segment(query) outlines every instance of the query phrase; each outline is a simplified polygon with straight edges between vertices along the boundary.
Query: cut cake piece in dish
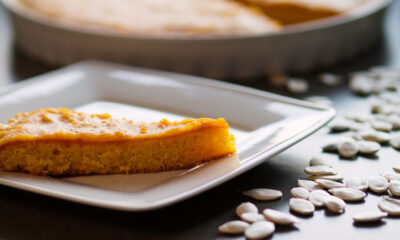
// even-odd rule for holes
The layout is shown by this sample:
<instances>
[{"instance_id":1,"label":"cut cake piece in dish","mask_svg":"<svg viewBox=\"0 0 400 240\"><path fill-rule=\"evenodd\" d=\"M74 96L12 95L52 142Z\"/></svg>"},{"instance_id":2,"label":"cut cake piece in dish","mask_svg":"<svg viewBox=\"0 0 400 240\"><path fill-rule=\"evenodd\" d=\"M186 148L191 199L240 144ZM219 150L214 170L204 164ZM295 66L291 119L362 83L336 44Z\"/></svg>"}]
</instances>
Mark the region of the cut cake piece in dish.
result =
<instances>
[{"instance_id":1,"label":"cut cake piece in dish","mask_svg":"<svg viewBox=\"0 0 400 240\"><path fill-rule=\"evenodd\" d=\"M206 118L196 119L188 119L178 122L170 122L164 119L159 122L148 123L134 122L130 120L113 118L108 114L90 114L64 109L41 109L27 113L19 113L5 125L0 125L0 170L23 172L39 175L72 175L95 174L130 173L142 173L189 168L235 152L234 137L229 131L229 127L226 121L221 118L215 120Z\"/></svg>"},{"instance_id":2,"label":"cut cake piece in dish","mask_svg":"<svg viewBox=\"0 0 400 240\"><path fill-rule=\"evenodd\" d=\"M254 5L261 8L265 13L267 15L273 19L284 25L299 23L320 19L341 14L360 6L371 0L236 0L238 1Z\"/></svg>"},{"instance_id":3,"label":"cut cake piece in dish","mask_svg":"<svg viewBox=\"0 0 400 240\"><path fill-rule=\"evenodd\" d=\"M92 27L115 31L122 33L135 34L141 36L160 36L164 37L173 36L222 36L256 34L279 31L280 27L276 22L267 16L259 9L249 7L244 4L229 0L147 0L143 1L131 0L50 0L18 0L35 13L38 13L52 21L57 21L81 27Z\"/></svg>"}]
</instances>

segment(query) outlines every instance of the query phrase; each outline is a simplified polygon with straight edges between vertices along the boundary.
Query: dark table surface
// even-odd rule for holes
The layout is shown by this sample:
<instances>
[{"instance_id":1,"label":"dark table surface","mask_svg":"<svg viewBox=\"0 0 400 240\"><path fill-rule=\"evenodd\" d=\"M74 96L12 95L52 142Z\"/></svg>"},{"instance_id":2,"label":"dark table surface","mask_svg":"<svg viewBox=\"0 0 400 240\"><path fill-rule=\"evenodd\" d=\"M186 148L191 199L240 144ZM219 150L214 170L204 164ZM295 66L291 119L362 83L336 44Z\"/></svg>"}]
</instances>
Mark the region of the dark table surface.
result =
<instances>
[{"instance_id":1,"label":"dark table surface","mask_svg":"<svg viewBox=\"0 0 400 240\"><path fill-rule=\"evenodd\" d=\"M3 186L0 186L0 239L219 239L244 238L220 235L216 229L220 224L236 218L234 210L237 205L249 199L241 194L241 190L259 187L277 188L284 192L284 198L270 202L255 202L260 209L273 208L288 212L288 201L290 197L290 189L296 185L297 179L306 177L303 170L312 155L320 152L320 142L331 138L327 129L323 129L312 136L261 165L224 184L190 199L166 208L149 212L132 213L101 209L43 196ZM369 193L364 202L347 205L345 214L333 215L323 210L317 210L312 217L301 217L301 223L296 227L278 227L272 239L400 239L400 219L388 218L381 223L362 225L354 224L351 217L353 213L365 210L376 210L379 196ZM400 66L400 1L396 1L390 8L386 17L383 40L371 50L356 58L326 70L345 75L352 71L363 70L376 65ZM25 56L14 48L11 23L4 10L0 5L0 86L53 70L53 69ZM325 95L331 97L339 116L350 111L368 112L368 106L365 98L354 96L345 85L334 87L324 86L314 80L310 74L311 91L304 95L291 95L282 90L272 88L262 79L251 80L246 85L295 97L304 97L310 95ZM393 165L400 163L400 153L389 147L383 147L376 158L359 157L355 160L343 160L332 154L325 154L334 167L344 176L376 176L379 170L390 170Z\"/></svg>"}]
</instances>

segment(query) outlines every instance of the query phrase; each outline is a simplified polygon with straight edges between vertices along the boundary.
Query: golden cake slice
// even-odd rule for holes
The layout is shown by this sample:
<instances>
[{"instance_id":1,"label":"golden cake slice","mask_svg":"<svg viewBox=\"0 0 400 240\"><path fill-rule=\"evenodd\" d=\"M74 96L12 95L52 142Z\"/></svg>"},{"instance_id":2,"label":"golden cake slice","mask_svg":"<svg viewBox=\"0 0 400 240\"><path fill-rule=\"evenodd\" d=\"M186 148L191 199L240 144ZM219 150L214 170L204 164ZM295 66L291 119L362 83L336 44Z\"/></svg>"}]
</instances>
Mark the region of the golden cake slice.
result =
<instances>
[{"instance_id":1,"label":"golden cake slice","mask_svg":"<svg viewBox=\"0 0 400 240\"><path fill-rule=\"evenodd\" d=\"M300 23L328 17L344 13L365 3L372 0L236 0L238 1L257 6L263 9L266 15L284 25Z\"/></svg>"},{"instance_id":2,"label":"golden cake slice","mask_svg":"<svg viewBox=\"0 0 400 240\"><path fill-rule=\"evenodd\" d=\"M123 33L131 33L139 35L163 36L218 36L252 34L271 32L281 29L276 22L264 15L262 11L231 0L127 0L22 0L18 0L35 12L55 20L70 24L89 27L93 27L116 31Z\"/></svg>"},{"instance_id":3,"label":"golden cake slice","mask_svg":"<svg viewBox=\"0 0 400 240\"><path fill-rule=\"evenodd\" d=\"M206 118L198 119L188 119L178 122L170 122L164 119L159 122L148 123L134 122L130 120L113 118L108 114L90 114L63 109L42 109L27 113L18 114L5 125L0 125L0 170L25 172L37 175L64 175L130 173L144 173L189 168L235 152L234 137L229 131L227 122L221 118L215 120Z\"/></svg>"}]
</instances>

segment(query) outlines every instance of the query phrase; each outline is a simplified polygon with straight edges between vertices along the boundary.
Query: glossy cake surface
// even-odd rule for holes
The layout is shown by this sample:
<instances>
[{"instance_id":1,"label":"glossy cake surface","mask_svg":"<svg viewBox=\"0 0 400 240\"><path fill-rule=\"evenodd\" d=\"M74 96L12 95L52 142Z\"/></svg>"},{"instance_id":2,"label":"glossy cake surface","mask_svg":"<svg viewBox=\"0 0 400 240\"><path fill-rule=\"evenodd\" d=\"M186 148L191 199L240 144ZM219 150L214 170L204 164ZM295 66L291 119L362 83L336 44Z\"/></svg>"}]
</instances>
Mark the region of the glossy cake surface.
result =
<instances>
[{"instance_id":1,"label":"glossy cake surface","mask_svg":"<svg viewBox=\"0 0 400 240\"><path fill-rule=\"evenodd\" d=\"M170 122L166 120L150 123L134 122L130 120L113 118L108 114L90 114L72 111L67 109L42 109L27 113L18 114L5 125L0 125L0 170L26 172L39 175L61 175L151 172L188 168L235 152L234 137L229 132L229 127L224 119L188 119L178 122Z\"/></svg>"}]
</instances>

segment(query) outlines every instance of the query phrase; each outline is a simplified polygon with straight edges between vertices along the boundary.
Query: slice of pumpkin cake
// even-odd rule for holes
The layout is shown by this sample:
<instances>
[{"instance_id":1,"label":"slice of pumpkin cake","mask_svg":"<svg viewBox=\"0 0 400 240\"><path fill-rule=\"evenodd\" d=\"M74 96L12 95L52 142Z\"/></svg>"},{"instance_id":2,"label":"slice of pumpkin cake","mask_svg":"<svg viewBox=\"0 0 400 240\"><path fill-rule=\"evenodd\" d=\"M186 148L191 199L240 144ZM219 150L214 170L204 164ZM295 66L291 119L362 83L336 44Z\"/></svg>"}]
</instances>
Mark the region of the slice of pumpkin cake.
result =
<instances>
[{"instance_id":1,"label":"slice of pumpkin cake","mask_svg":"<svg viewBox=\"0 0 400 240\"><path fill-rule=\"evenodd\" d=\"M234 137L229 131L229 127L226 121L221 118L215 120L207 118L195 119L188 119L177 122L171 122L164 119L159 122L146 123L114 118L107 114L90 114L64 109L41 109L27 113L19 113L5 125L0 125L0 170L23 172L39 175L71 175L94 174L131 173L144 173L189 168L235 152Z\"/></svg>"}]
</instances>

